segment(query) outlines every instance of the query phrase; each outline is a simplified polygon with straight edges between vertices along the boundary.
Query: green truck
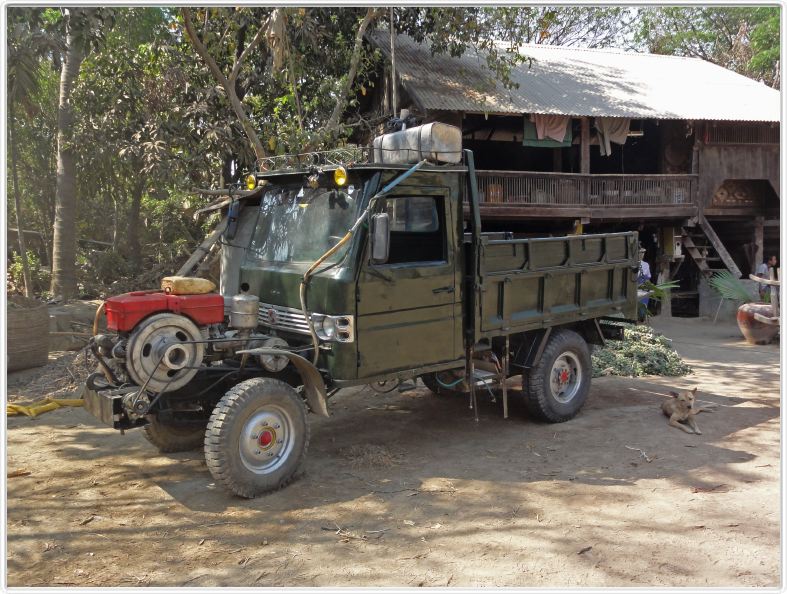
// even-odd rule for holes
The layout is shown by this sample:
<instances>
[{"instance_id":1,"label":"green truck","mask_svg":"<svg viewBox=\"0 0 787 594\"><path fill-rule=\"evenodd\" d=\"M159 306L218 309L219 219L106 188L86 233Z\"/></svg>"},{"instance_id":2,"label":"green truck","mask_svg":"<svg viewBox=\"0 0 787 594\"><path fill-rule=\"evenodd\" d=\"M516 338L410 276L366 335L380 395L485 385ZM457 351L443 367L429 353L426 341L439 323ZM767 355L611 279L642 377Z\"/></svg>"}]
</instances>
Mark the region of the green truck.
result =
<instances>
[{"instance_id":1,"label":"green truck","mask_svg":"<svg viewBox=\"0 0 787 594\"><path fill-rule=\"evenodd\" d=\"M286 486L305 457L310 438L307 412L328 417L327 400L339 389L368 384L380 391L417 377L432 391L467 398L477 417L477 389L502 389L505 416L509 413L505 378L521 375L526 407L537 419L558 423L575 417L588 396L592 372L589 345L603 345L605 338L619 338L619 327L609 320L636 318L638 244L636 232L518 239L510 233L482 233L473 154L448 141L450 150L438 151L439 139L421 132L415 146L388 148L375 144L376 158L315 156L249 175L247 190L219 205L226 216L215 233L221 249L221 290L141 291L109 298L104 305L108 332L94 336L89 345L100 363L85 389L85 406L93 415L121 432L138 426L163 453L203 446L208 468L218 483L240 496L251 497Z\"/></svg>"}]
</instances>

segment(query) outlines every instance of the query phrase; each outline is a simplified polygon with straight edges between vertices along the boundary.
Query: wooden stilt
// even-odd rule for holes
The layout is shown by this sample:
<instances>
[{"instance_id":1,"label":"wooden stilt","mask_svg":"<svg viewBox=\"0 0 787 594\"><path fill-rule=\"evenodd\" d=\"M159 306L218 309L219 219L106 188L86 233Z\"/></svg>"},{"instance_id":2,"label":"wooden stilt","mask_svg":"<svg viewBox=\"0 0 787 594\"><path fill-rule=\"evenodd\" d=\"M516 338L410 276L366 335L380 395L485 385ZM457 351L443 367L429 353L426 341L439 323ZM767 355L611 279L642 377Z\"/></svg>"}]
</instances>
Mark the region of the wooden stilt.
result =
<instances>
[{"instance_id":1,"label":"wooden stilt","mask_svg":"<svg viewBox=\"0 0 787 594\"><path fill-rule=\"evenodd\" d=\"M501 382L502 388L503 401L504 419L508 419L508 402L507 383L507 379L509 372L509 336L505 335L505 341L502 368L501 372L502 376Z\"/></svg>"},{"instance_id":2,"label":"wooden stilt","mask_svg":"<svg viewBox=\"0 0 787 594\"><path fill-rule=\"evenodd\" d=\"M751 273L756 273L757 266L764 261L764 217L759 216L755 217L754 226L754 259Z\"/></svg>"}]
</instances>

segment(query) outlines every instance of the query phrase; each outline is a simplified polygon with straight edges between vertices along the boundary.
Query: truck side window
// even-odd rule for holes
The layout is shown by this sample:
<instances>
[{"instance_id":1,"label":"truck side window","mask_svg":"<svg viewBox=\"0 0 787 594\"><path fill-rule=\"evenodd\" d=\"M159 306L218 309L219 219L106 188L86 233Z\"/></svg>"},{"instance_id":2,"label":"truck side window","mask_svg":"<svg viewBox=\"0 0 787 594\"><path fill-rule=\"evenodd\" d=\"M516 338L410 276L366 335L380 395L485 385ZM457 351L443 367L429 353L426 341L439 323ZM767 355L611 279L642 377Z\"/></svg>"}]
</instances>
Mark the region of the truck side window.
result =
<instances>
[{"instance_id":1,"label":"truck side window","mask_svg":"<svg viewBox=\"0 0 787 594\"><path fill-rule=\"evenodd\" d=\"M445 217L443 200L439 197L428 196L393 197L386 200L386 207L390 222L390 247L388 263L393 264L417 262L446 261L445 251L444 224Z\"/></svg>"}]
</instances>

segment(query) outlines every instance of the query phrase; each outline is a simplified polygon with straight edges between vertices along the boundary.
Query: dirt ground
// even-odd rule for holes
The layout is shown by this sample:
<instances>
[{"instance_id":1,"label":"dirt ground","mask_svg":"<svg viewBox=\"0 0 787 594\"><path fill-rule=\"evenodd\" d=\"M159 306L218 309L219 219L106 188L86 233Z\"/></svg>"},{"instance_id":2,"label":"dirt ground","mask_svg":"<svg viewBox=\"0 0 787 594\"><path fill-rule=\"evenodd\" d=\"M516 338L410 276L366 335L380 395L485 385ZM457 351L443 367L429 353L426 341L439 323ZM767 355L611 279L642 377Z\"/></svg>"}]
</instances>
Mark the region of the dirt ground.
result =
<instances>
[{"instance_id":1,"label":"dirt ground","mask_svg":"<svg viewBox=\"0 0 787 594\"><path fill-rule=\"evenodd\" d=\"M557 426L529 421L513 393L511 419L502 419L502 404L483 397L480 423L474 421L465 399L432 396L424 387L380 396L367 389L342 392L331 401L331 419L313 419L310 452L299 478L282 491L250 501L230 496L213 483L200 452L159 456L137 430L123 436L100 425L82 409L61 409L35 419L12 417L7 420L8 470L26 469L32 474L8 479L8 586L76 585L81 586L529 586L533 587L624 586L778 586L780 581L780 469L779 346L746 346L734 325L679 319L654 322L696 371L686 378L596 378L587 406L576 419ZM699 415L700 437L669 428L658 409L666 389L699 386L698 399L719 404L716 413ZM10 397L20 377L9 376Z\"/></svg>"}]
</instances>

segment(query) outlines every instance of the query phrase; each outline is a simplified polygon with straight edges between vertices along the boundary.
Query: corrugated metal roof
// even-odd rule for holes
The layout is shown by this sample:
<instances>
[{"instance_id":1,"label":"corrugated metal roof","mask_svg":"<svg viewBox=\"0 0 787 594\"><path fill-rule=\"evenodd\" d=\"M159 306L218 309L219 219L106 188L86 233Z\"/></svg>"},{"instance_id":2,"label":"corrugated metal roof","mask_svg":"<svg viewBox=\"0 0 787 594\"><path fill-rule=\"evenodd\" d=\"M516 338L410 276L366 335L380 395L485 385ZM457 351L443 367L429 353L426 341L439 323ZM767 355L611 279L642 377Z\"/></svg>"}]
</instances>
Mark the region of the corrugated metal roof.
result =
<instances>
[{"instance_id":1,"label":"corrugated metal roof","mask_svg":"<svg viewBox=\"0 0 787 594\"><path fill-rule=\"evenodd\" d=\"M630 52L541 45L522 45L521 54L534 59L530 65L526 62L514 69L510 76L520 88L506 89L495 80L483 56L470 49L460 58L432 54L427 44L417 43L407 35L397 35L396 66L402 86L422 109L499 114L541 113L562 115L695 120L780 121L780 94L777 90L716 65L699 59ZM369 39L389 57L390 37L387 31L372 31Z\"/></svg>"}]
</instances>

